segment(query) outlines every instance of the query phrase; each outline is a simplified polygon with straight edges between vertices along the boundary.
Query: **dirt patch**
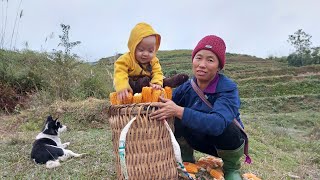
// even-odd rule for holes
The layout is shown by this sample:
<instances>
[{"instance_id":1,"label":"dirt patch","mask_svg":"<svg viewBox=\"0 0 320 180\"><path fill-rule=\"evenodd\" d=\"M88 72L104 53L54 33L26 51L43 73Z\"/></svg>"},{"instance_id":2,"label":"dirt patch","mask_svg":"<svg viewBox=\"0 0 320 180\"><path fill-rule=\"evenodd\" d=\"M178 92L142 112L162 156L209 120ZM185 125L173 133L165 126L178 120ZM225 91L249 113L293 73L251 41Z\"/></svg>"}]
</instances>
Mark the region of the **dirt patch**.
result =
<instances>
[{"instance_id":1,"label":"dirt patch","mask_svg":"<svg viewBox=\"0 0 320 180\"><path fill-rule=\"evenodd\" d=\"M7 136L11 134L15 134L16 133L19 126L24 122L23 117L21 117L14 115L6 115L2 114L1 116L0 114L0 137Z\"/></svg>"}]
</instances>

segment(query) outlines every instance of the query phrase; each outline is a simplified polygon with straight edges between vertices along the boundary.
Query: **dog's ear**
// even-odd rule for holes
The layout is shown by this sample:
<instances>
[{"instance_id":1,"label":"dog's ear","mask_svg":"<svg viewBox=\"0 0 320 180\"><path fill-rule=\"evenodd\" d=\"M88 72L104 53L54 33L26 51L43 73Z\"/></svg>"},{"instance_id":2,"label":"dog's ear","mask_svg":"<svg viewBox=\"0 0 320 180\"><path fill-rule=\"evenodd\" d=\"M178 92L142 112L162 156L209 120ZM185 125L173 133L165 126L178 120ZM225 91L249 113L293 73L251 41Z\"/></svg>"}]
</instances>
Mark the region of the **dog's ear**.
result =
<instances>
[{"instance_id":1,"label":"dog's ear","mask_svg":"<svg viewBox=\"0 0 320 180\"><path fill-rule=\"evenodd\" d=\"M53 119L51 115L50 114L47 118L47 121L53 121Z\"/></svg>"},{"instance_id":2,"label":"dog's ear","mask_svg":"<svg viewBox=\"0 0 320 180\"><path fill-rule=\"evenodd\" d=\"M56 126L58 127L62 127L61 123L58 121L56 121Z\"/></svg>"},{"instance_id":3,"label":"dog's ear","mask_svg":"<svg viewBox=\"0 0 320 180\"><path fill-rule=\"evenodd\" d=\"M53 121L57 121L59 119L57 118Z\"/></svg>"}]
</instances>

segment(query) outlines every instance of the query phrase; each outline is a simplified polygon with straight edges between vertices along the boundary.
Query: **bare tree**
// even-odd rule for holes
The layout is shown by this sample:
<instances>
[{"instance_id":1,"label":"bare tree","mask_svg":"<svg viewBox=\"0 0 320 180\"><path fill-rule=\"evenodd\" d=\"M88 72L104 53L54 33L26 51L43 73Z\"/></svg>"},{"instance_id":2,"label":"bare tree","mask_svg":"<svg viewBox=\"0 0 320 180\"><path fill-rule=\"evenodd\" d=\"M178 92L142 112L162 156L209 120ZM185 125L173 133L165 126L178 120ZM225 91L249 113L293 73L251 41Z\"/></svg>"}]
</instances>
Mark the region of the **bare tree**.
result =
<instances>
[{"instance_id":1,"label":"bare tree","mask_svg":"<svg viewBox=\"0 0 320 180\"><path fill-rule=\"evenodd\" d=\"M309 54L311 51L311 47L312 43L310 39L311 39L312 36L306 33L301 29L300 29L293 34L294 35L289 35L288 42L295 47L297 55L298 54Z\"/></svg>"}]
</instances>

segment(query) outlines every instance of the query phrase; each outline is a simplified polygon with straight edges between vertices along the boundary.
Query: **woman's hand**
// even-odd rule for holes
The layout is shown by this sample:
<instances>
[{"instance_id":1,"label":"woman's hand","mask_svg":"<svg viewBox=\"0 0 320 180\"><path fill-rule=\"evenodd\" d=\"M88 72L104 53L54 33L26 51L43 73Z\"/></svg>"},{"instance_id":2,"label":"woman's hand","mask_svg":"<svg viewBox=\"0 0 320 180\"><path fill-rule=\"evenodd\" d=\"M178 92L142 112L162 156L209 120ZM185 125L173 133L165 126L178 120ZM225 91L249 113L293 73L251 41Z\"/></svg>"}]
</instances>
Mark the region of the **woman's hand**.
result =
<instances>
[{"instance_id":1,"label":"woman's hand","mask_svg":"<svg viewBox=\"0 0 320 180\"><path fill-rule=\"evenodd\" d=\"M159 109L149 115L152 120L165 120L168 118L172 117L176 117L180 119L182 119L184 108L177 105L171 100L160 97L159 97L162 102L158 102L152 103L152 107L153 106L161 108Z\"/></svg>"}]
</instances>

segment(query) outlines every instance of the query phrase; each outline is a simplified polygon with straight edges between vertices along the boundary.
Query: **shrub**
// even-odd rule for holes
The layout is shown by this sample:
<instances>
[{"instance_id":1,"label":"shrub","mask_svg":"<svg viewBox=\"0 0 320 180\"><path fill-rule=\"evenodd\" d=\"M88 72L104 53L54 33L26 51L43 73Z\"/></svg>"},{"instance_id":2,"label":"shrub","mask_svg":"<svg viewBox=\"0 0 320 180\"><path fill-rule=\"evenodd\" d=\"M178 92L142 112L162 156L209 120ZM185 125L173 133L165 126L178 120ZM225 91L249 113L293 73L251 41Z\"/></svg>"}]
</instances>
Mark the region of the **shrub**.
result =
<instances>
[{"instance_id":1,"label":"shrub","mask_svg":"<svg viewBox=\"0 0 320 180\"><path fill-rule=\"evenodd\" d=\"M310 53L302 54L297 54L293 53L288 56L287 59L289 65L298 67L303 66L315 64L320 64L320 60L319 62L320 57L316 53L308 54Z\"/></svg>"},{"instance_id":2,"label":"shrub","mask_svg":"<svg viewBox=\"0 0 320 180\"><path fill-rule=\"evenodd\" d=\"M103 82L101 82L101 80L95 76L94 76L87 78L82 81L81 82L79 90L83 95L84 96L83 98L91 97L95 97L100 99L105 98L107 97L108 93Z\"/></svg>"},{"instance_id":3,"label":"shrub","mask_svg":"<svg viewBox=\"0 0 320 180\"><path fill-rule=\"evenodd\" d=\"M40 76L30 71L20 76L15 79L15 82L12 83L14 86L17 92L18 93L22 95L27 94L25 93L37 91L48 86L47 82Z\"/></svg>"},{"instance_id":4,"label":"shrub","mask_svg":"<svg viewBox=\"0 0 320 180\"><path fill-rule=\"evenodd\" d=\"M287 58L288 63L289 65L298 67L303 66L304 63L303 56L302 54L290 54Z\"/></svg>"},{"instance_id":5,"label":"shrub","mask_svg":"<svg viewBox=\"0 0 320 180\"><path fill-rule=\"evenodd\" d=\"M16 107L20 102L20 96L16 93L14 89L7 84L4 84L0 82L0 110L6 112L6 113L10 113L13 112Z\"/></svg>"}]
</instances>

